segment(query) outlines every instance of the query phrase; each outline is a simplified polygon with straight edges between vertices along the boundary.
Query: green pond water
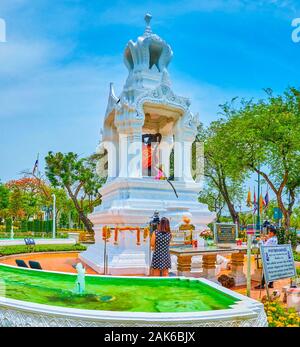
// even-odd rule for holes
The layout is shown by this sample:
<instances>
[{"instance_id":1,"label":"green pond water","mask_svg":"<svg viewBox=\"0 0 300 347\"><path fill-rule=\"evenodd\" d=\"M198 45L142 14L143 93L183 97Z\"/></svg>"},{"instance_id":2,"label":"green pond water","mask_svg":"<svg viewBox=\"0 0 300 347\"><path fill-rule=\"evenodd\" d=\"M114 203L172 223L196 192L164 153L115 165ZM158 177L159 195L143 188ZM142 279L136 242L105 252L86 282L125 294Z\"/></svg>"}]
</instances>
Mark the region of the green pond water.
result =
<instances>
[{"instance_id":1,"label":"green pond water","mask_svg":"<svg viewBox=\"0 0 300 347\"><path fill-rule=\"evenodd\" d=\"M197 281L192 281L176 278L164 279L132 278L123 278L92 276L86 276L86 291L84 295L74 294L76 275L59 274L41 271L34 271L17 268L12 268L0 265L0 295L8 298L42 304L67 307L81 309L138 312L191 312L226 309L239 300Z\"/></svg>"}]
</instances>

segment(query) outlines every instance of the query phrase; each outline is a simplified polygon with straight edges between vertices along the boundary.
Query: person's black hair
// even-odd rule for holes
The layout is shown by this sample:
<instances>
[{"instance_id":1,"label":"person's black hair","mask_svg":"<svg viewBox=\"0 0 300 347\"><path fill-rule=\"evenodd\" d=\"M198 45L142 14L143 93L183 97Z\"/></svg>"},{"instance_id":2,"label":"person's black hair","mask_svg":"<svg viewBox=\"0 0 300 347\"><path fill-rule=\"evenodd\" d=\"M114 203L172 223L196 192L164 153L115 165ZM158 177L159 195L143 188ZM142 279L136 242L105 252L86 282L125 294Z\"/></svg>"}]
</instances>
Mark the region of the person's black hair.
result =
<instances>
[{"instance_id":1,"label":"person's black hair","mask_svg":"<svg viewBox=\"0 0 300 347\"><path fill-rule=\"evenodd\" d=\"M275 226L271 225L268 227L268 231L271 232L276 235L277 234L277 230Z\"/></svg>"}]
</instances>

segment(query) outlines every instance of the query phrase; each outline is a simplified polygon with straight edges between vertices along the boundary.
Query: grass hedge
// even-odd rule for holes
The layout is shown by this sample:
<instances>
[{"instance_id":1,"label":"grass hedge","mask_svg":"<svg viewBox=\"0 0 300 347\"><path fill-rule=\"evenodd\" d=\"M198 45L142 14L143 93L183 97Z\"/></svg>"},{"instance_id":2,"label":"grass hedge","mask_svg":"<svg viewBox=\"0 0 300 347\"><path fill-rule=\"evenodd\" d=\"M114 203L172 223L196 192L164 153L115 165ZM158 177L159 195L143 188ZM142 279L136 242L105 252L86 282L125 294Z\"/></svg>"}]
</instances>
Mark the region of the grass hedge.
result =
<instances>
[{"instance_id":1,"label":"grass hedge","mask_svg":"<svg viewBox=\"0 0 300 347\"><path fill-rule=\"evenodd\" d=\"M24 245L8 246L4 246L0 247L0 257L3 256L25 253L46 252L72 251L85 251L86 247L80 244L75 244L73 245L37 245L30 247Z\"/></svg>"}]
</instances>

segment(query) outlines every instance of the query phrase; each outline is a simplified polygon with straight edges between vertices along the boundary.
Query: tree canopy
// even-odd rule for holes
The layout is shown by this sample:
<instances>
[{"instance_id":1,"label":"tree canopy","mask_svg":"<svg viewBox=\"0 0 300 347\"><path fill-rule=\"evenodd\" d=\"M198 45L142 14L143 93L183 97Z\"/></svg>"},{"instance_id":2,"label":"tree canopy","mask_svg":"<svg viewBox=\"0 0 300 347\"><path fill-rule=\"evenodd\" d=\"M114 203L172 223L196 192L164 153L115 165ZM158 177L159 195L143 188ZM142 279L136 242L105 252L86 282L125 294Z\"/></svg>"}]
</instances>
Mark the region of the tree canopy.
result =
<instances>
[{"instance_id":1,"label":"tree canopy","mask_svg":"<svg viewBox=\"0 0 300 347\"><path fill-rule=\"evenodd\" d=\"M251 171L260 174L265 180L276 196L277 202L284 215L285 227L288 228L290 224L290 216L296 200L296 194L300 186L300 92L294 88L288 88L283 95L274 96L272 90L266 90L267 98L258 102L248 101L243 101L241 107L237 109L227 103L226 108L226 113L227 117L225 125L227 132L231 134L224 143L224 150L230 155L230 165L234 166L236 172L241 173ZM285 198L288 192L290 199Z\"/></svg>"},{"instance_id":2,"label":"tree canopy","mask_svg":"<svg viewBox=\"0 0 300 347\"><path fill-rule=\"evenodd\" d=\"M55 187L60 187L65 189L72 201L79 215L79 217L88 231L93 232L93 226L86 213L86 208L90 212L92 212L93 208L101 203L101 197L99 190L102 185L104 180L96 174L97 156L92 156L85 158L81 158L75 153L71 152L64 154L60 152L55 153L49 152L45 159L46 161L46 175L50 182Z\"/></svg>"}]
</instances>

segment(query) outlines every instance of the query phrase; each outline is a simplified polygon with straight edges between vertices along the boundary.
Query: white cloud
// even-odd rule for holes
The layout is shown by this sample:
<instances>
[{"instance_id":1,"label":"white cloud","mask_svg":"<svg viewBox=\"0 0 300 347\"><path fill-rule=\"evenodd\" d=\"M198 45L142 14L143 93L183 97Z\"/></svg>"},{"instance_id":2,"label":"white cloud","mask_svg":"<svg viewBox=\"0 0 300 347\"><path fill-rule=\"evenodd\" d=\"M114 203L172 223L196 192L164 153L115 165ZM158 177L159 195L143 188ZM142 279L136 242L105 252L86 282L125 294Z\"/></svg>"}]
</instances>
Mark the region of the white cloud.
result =
<instances>
[{"instance_id":1,"label":"white cloud","mask_svg":"<svg viewBox=\"0 0 300 347\"><path fill-rule=\"evenodd\" d=\"M106 59L94 60L73 64L61 66L44 66L43 70L37 73L26 76L26 70L24 71L23 78L19 75L19 84L14 84L9 87L0 87L1 92L0 97L1 110L0 116L15 118L28 115L31 119L35 117L58 117L73 118L94 109L95 104L99 105L105 110L102 104L106 100L108 93L108 85L111 80L116 80L117 84L120 84L121 77L124 77L126 71L121 64L116 62L116 58L112 57ZM97 110L100 114L101 109Z\"/></svg>"}]
</instances>

